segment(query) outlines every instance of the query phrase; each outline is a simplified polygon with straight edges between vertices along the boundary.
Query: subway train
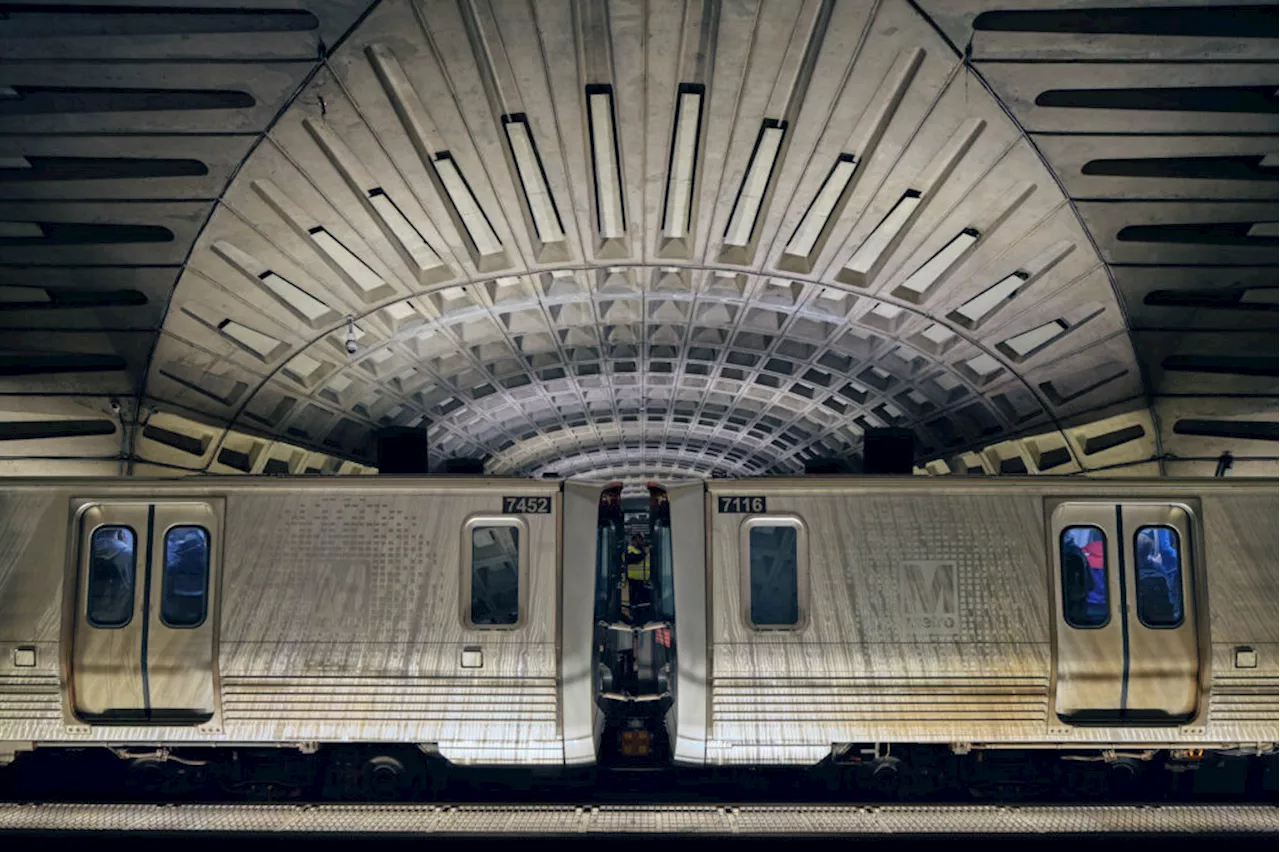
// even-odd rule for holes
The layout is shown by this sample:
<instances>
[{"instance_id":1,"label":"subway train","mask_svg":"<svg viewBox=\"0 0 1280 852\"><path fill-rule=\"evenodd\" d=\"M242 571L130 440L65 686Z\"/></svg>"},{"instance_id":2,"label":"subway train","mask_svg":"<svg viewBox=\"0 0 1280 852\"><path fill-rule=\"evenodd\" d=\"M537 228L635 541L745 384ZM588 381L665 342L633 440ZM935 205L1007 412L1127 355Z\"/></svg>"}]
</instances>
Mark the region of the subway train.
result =
<instances>
[{"instance_id":1,"label":"subway train","mask_svg":"<svg viewBox=\"0 0 1280 852\"><path fill-rule=\"evenodd\" d=\"M426 765L537 766L553 772L593 766L837 767L891 784L913 769L1023 759L1180 768L1216 755L1275 755L1278 737L1277 487L1271 481L831 476L721 480L648 487L646 580L628 581L623 489L619 484L467 476L9 480L0 494L0 763L27 752L96 748L136 762L195 765L236 759L241 750L329 756L356 785L404 783L406 754L421 755Z\"/></svg>"}]
</instances>

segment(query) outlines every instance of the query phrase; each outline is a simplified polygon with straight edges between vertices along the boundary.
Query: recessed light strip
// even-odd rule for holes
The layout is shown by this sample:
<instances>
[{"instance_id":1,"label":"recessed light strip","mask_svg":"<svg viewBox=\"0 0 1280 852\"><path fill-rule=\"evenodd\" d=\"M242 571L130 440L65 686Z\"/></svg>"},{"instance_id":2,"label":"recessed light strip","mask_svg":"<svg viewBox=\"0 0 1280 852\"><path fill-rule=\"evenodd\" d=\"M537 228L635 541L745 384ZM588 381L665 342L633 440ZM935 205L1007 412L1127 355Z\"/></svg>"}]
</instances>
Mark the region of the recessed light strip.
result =
<instances>
[{"instance_id":1,"label":"recessed light strip","mask_svg":"<svg viewBox=\"0 0 1280 852\"><path fill-rule=\"evenodd\" d=\"M1069 330L1070 326L1064 319L1056 319L1016 335L999 344L999 348L1015 360L1024 360L1049 344Z\"/></svg>"},{"instance_id":2,"label":"recessed light strip","mask_svg":"<svg viewBox=\"0 0 1280 852\"><path fill-rule=\"evenodd\" d=\"M592 162L596 189L597 226L600 237L606 239L617 239L625 236L626 224L614 110L612 86L594 84L587 86L587 95Z\"/></svg>"},{"instance_id":3,"label":"recessed light strip","mask_svg":"<svg viewBox=\"0 0 1280 852\"><path fill-rule=\"evenodd\" d=\"M528 121L523 114L503 116L503 124L537 237L544 244L560 243L565 240L564 230Z\"/></svg>"},{"instance_id":4,"label":"recessed light strip","mask_svg":"<svg viewBox=\"0 0 1280 852\"><path fill-rule=\"evenodd\" d=\"M1022 271L1016 271L985 290L956 309L949 318L953 321L969 329L975 329L1007 301L1015 297L1029 279L1029 274Z\"/></svg>"},{"instance_id":5,"label":"recessed light strip","mask_svg":"<svg viewBox=\"0 0 1280 852\"><path fill-rule=\"evenodd\" d=\"M703 86L681 83L677 106L676 123L668 169L668 182L663 217L663 236L668 239L681 239L688 235L691 227L693 190L696 173L696 163L701 127L701 116L703 100Z\"/></svg>"},{"instance_id":6,"label":"recessed light strip","mask_svg":"<svg viewBox=\"0 0 1280 852\"><path fill-rule=\"evenodd\" d=\"M860 276L864 284L883 253L890 247L922 201L921 193L915 190L908 190L856 251L845 265L845 270Z\"/></svg>"},{"instance_id":7,"label":"recessed light strip","mask_svg":"<svg viewBox=\"0 0 1280 852\"><path fill-rule=\"evenodd\" d=\"M322 227L315 227L308 232L311 239L316 245L334 264L338 266L347 279L352 283L366 296L385 286L385 282L357 256L336 238L330 234Z\"/></svg>"},{"instance_id":8,"label":"recessed light strip","mask_svg":"<svg viewBox=\"0 0 1280 852\"><path fill-rule=\"evenodd\" d=\"M432 163L450 201L462 223L463 228L480 257L502 253L501 242L488 219L480 207L469 185L463 176L456 162L448 152L439 152Z\"/></svg>"},{"instance_id":9,"label":"recessed light strip","mask_svg":"<svg viewBox=\"0 0 1280 852\"><path fill-rule=\"evenodd\" d=\"M280 340L229 319L225 319L216 326L220 332L263 361L270 360L283 344Z\"/></svg>"},{"instance_id":10,"label":"recessed light strip","mask_svg":"<svg viewBox=\"0 0 1280 852\"><path fill-rule=\"evenodd\" d=\"M906 279L894 292L894 296L918 303L924 302L939 282L979 240L980 236L979 232L972 228L966 228Z\"/></svg>"},{"instance_id":11,"label":"recessed light strip","mask_svg":"<svg viewBox=\"0 0 1280 852\"><path fill-rule=\"evenodd\" d=\"M774 119L765 119L760 130L725 232L724 241L726 246L745 247L750 244L759 214L786 132L786 122Z\"/></svg>"},{"instance_id":12,"label":"recessed light strip","mask_svg":"<svg viewBox=\"0 0 1280 852\"><path fill-rule=\"evenodd\" d=\"M794 232L785 250L785 254L807 258L812 252L822 231L826 226L837 203L854 176L858 163L857 158L853 154L842 153L828 174L817 195Z\"/></svg>"}]
</instances>

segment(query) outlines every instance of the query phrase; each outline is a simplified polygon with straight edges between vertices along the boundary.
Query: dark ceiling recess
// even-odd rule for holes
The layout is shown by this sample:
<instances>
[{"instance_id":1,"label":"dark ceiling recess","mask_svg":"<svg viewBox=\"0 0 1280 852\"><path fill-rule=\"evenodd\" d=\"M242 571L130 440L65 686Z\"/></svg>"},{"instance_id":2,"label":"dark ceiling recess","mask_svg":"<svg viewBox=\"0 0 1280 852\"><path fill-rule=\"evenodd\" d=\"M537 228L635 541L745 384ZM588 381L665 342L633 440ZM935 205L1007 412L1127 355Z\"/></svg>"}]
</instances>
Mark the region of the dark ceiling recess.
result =
<instances>
[{"instance_id":1,"label":"dark ceiling recess","mask_svg":"<svg viewBox=\"0 0 1280 852\"><path fill-rule=\"evenodd\" d=\"M217 109L248 109L257 103L250 93L231 90L191 90L167 89L66 87L14 85L12 89L16 96L0 100L0 117L47 114L72 114L114 112L166 111L187 111Z\"/></svg>"},{"instance_id":2,"label":"dark ceiling recess","mask_svg":"<svg viewBox=\"0 0 1280 852\"><path fill-rule=\"evenodd\" d=\"M1274 356L1182 355L1172 355L1163 359L1162 368L1167 371L1193 372L1250 376L1276 376L1280 371L1280 361Z\"/></svg>"},{"instance_id":3,"label":"dark ceiling recess","mask_svg":"<svg viewBox=\"0 0 1280 852\"><path fill-rule=\"evenodd\" d=\"M183 8L110 5L0 3L0 37L11 39L78 36L138 36L153 35L308 31L318 28L318 19L308 11L293 9Z\"/></svg>"},{"instance_id":4,"label":"dark ceiling recess","mask_svg":"<svg viewBox=\"0 0 1280 852\"><path fill-rule=\"evenodd\" d=\"M48 157L26 156L27 167L0 167L0 183L22 183L29 182L159 178L201 176L208 174L208 167L200 160L190 159L108 158L84 157Z\"/></svg>"},{"instance_id":5,"label":"dark ceiling recess","mask_svg":"<svg viewBox=\"0 0 1280 852\"><path fill-rule=\"evenodd\" d=\"M1264 234L1254 235L1248 233L1259 223L1249 222L1229 223L1191 223L1144 225L1134 225L1123 228L1117 233L1117 239L1122 242L1135 242L1252 247L1277 246L1280 241L1275 235Z\"/></svg>"},{"instance_id":6,"label":"dark ceiling recess","mask_svg":"<svg viewBox=\"0 0 1280 852\"><path fill-rule=\"evenodd\" d=\"M1263 166L1264 155L1244 156L1185 157L1126 159L1103 159L1088 161L1082 168L1082 174L1089 175L1153 178L1261 181L1275 181L1280 174L1276 166Z\"/></svg>"},{"instance_id":7,"label":"dark ceiling recess","mask_svg":"<svg viewBox=\"0 0 1280 852\"><path fill-rule=\"evenodd\" d=\"M91 290L71 290L31 287L5 287L18 297L0 301L0 311L13 310L46 310L136 306L145 305L148 300L144 293L134 290L95 291ZM31 291L31 297L28 301L20 297L23 290Z\"/></svg>"},{"instance_id":8,"label":"dark ceiling recess","mask_svg":"<svg viewBox=\"0 0 1280 852\"><path fill-rule=\"evenodd\" d=\"M429 470L429 456L426 429L410 427L385 427L375 433L377 466L381 474L426 474Z\"/></svg>"},{"instance_id":9,"label":"dark ceiling recess","mask_svg":"<svg viewBox=\"0 0 1280 852\"><path fill-rule=\"evenodd\" d=\"M127 364L124 359L116 355L67 353L63 354L0 353L0 376L23 376L69 373L107 372L126 370Z\"/></svg>"},{"instance_id":10,"label":"dark ceiling recess","mask_svg":"<svg viewBox=\"0 0 1280 852\"><path fill-rule=\"evenodd\" d=\"M117 427L113 421L102 419L91 420L65 420L0 422L0 441L24 440L78 437L114 434Z\"/></svg>"},{"instance_id":11,"label":"dark ceiling recess","mask_svg":"<svg viewBox=\"0 0 1280 852\"><path fill-rule=\"evenodd\" d=\"M1276 441L1280 440L1280 425L1275 422L1230 420L1182 419L1174 423L1174 434L1238 439Z\"/></svg>"},{"instance_id":12,"label":"dark ceiling recess","mask_svg":"<svg viewBox=\"0 0 1280 852\"><path fill-rule=\"evenodd\" d=\"M1102 7L1096 8L1002 11L990 11L979 14L972 25L975 31L1141 35L1241 38L1276 38L1278 18L1276 5L1238 5L1232 6L1121 8Z\"/></svg>"},{"instance_id":13,"label":"dark ceiling recess","mask_svg":"<svg viewBox=\"0 0 1280 852\"><path fill-rule=\"evenodd\" d=\"M1224 288L1196 290L1154 290L1145 295L1143 301L1145 305L1152 306L1277 312L1280 307L1275 301L1276 287ZM1249 295L1256 292L1271 298L1268 299L1250 300Z\"/></svg>"},{"instance_id":14,"label":"dark ceiling recess","mask_svg":"<svg viewBox=\"0 0 1280 852\"><path fill-rule=\"evenodd\" d=\"M0 237L0 248L8 247L70 245L89 245L172 242L174 238L173 231L161 226L126 224L60 223L34 222L42 232L40 236Z\"/></svg>"},{"instance_id":15,"label":"dark ceiling recess","mask_svg":"<svg viewBox=\"0 0 1280 852\"><path fill-rule=\"evenodd\" d=\"M1277 111L1276 85L1264 86L1123 88L1107 89L1073 89L1049 90L1037 95L1036 106L1069 108L1271 114Z\"/></svg>"},{"instance_id":16,"label":"dark ceiling recess","mask_svg":"<svg viewBox=\"0 0 1280 852\"><path fill-rule=\"evenodd\" d=\"M913 471L915 448L914 433L910 429L889 427L891 428L869 429L864 433L863 454L863 472L867 474L909 474Z\"/></svg>"},{"instance_id":17,"label":"dark ceiling recess","mask_svg":"<svg viewBox=\"0 0 1280 852\"><path fill-rule=\"evenodd\" d=\"M175 432L153 425L147 425L143 431L143 437L195 456L202 456L207 448L206 441L196 437Z\"/></svg>"}]
</instances>

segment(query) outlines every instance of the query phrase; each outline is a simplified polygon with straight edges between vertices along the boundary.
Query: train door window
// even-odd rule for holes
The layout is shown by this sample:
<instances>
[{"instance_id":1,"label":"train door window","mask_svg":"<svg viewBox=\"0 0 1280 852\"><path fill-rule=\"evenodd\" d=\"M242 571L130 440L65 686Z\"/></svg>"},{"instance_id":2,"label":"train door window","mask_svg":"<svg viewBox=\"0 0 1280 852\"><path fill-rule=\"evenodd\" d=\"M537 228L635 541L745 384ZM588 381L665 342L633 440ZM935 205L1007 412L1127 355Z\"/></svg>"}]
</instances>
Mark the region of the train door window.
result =
<instances>
[{"instance_id":1,"label":"train door window","mask_svg":"<svg viewBox=\"0 0 1280 852\"><path fill-rule=\"evenodd\" d=\"M134 608L137 560L136 533L132 528L125 526L101 526L94 530L91 538L87 598L87 619L90 625L99 628L122 628L131 621Z\"/></svg>"},{"instance_id":2,"label":"train door window","mask_svg":"<svg viewBox=\"0 0 1280 852\"><path fill-rule=\"evenodd\" d=\"M521 549L523 524L516 519L474 519L467 526L464 550L464 575L465 617L469 626L480 628L512 628L520 621L520 587L525 557Z\"/></svg>"},{"instance_id":3,"label":"train door window","mask_svg":"<svg viewBox=\"0 0 1280 852\"><path fill-rule=\"evenodd\" d=\"M194 628L202 624L206 618L209 569L210 540L208 531L201 526L184 526L171 527L165 534L162 583L161 620L166 626L174 628Z\"/></svg>"},{"instance_id":4,"label":"train door window","mask_svg":"<svg viewBox=\"0 0 1280 852\"><path fill-rule=\"evenodd\" d=\"M750 625L758 629L796 629L802 627L807 544L804 527L799 518L789 517L781 518L750 518L744 525L746 611Z\"/></svg>"},{"instance_id":5,"label":"train door window","mask_svg":"<svg viewBox=\"0 0 1280 852\"><path fill-rule=\"evenodd\" d=\"M1177 531L1170 527L1160 526L1142 526L1137 529L1134 540L1134 553L1136 561L1137 597L1137 614L1143 625L1152 628L1176 628L1183 622L1183 591L1181 543Z\"/></svg>"},{"instance_id":6,"label":"train door window","mask_svg":"<svg viewBox=\"0 0 1280 852\"><path fill-rule=\"evenodd\" d=\"M1103 627L1108 623L1110 615L1107 569L1106 536L1099 527L1088 525L1064 527L1060 540L1064 621L1073 628L1090 629Z\"/></svg>"}]
</instances>

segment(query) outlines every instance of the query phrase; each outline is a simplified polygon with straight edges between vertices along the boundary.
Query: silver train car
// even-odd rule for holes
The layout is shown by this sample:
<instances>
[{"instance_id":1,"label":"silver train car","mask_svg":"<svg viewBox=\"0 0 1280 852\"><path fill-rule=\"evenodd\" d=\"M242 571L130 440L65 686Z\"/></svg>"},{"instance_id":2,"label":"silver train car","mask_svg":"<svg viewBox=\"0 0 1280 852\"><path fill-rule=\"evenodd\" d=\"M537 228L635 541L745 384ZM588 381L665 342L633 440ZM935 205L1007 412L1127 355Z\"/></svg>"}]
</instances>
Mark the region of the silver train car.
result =
<instances>
[{"instance_id":1,"label":"silver train car","mask_svg":"<svg viewBox=\"0 0 1280 852\"><path fill-rule=\"evenodd\" d=\"M0 493L0 760L36 746L131 745L296 745L308 750L319 743L366 742L418 744L455 763L570 764L594 761L590 653L598 486L486 478L358 478L9 481Z\"/></svg>"},{"instance_id":2,"label":"silver train car","mask_svg":"<svg viewBox=\"0 0 1280 852\"><path fill-rule=\"evenodd\" d=\"M957 753L990 748L1053 749L1109 755L1167 749L1192 758L1206 751L1271 752L1277 742L1277 489L1274 482L1231 480L1153 480L821 477L719 481L670 489L677 653L674 758L687 763L814 763L832 754L867 753L883 758L895 744L949 744Z\"/></svg>"},{"instance_id":3,"label":"silver train car","mask_svg":"<svg viewBox=\"0 0 1280 852\"><path fill-rule=\"evenodd\" d=\"M748 766L869 760L886 767L913 746L955 753L1021 749L1105 760L1164 751L1177 760L1209 753L1273 753L1278 737L1277 489L1272 481L997 479L814 476L651 486L649 611L624 613L620 486L478 477L234 478L9 481L0 493L0 761L35 748L108 746L127 756L131 747L284 746L307 752L337 744L401 744L459 764L592 765L609 750L608 730L679 765Z\"/></svg>"}]
</instances>

